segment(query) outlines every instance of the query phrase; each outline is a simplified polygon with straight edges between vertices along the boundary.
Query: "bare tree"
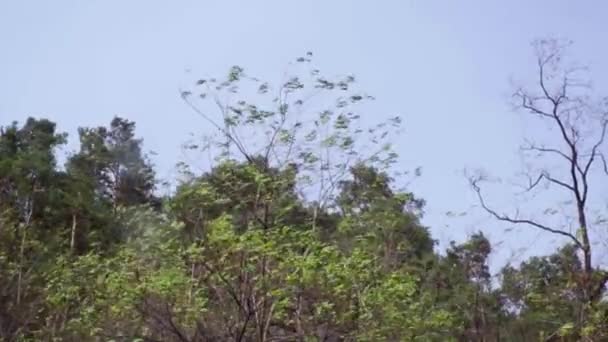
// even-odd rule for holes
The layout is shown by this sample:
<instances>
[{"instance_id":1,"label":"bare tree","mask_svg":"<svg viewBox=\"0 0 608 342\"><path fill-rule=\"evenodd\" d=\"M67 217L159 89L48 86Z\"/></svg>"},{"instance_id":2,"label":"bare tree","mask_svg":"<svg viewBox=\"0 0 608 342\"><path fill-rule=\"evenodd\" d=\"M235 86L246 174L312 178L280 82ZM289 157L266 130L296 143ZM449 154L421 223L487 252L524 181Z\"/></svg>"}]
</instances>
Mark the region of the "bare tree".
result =
<instances>
[{"instance_id":1,"label":"bare tree","mask_svg":"<svg viewBox=\"0 0 608 342\"><path fill-rule=\"evenodd\" d=\"M502 213L489 204L481 189L482 176L469 177L469 181L478 198L481 207L497 220L513 224L529 226L553 234L565 237L580 250L583 268L578 283L586 301L583 306L584 308L598 300L608 279L608 272L594 268L592 260L592 246L589 225L589 195L592 188L600 185L592 181L594 172L602 172L608 174L606 159L602 151L605 139L608 120L608 112L604 104L596 105L589 98L590 87L583 77L586 68L569 66L564 62L565 48L571 44L553 39L534 41L536 59L537 81L530 87L522 87L517 89L514 94L517 109L533 119L537 119L547 125L548 131L555 141L551 145L540 144L532 140L527 140L521 148L527 155L533 154L535 171L525 173L527 177L526 192L553 188L564 192L572 199L571 204L577 224L576 231L569 230L565 224L556 224L529 217L524 217L517 212L513 214ZM557 167L549 165L548 160L556 160ZM585 317L583 309L581 320Z\"/></svg>"}]
</instances>

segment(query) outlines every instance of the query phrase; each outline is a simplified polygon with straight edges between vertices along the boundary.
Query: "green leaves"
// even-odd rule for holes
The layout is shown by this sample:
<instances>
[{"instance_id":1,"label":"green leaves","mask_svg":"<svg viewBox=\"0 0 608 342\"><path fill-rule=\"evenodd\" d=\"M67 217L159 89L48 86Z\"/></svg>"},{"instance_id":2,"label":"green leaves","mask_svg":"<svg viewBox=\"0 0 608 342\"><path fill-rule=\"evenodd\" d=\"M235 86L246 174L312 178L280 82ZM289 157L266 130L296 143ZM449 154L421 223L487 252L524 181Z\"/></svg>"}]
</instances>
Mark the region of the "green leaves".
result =
<instances>
[{"instance_id":1,"label":"green leaves","mask_svg":"<svg viewBox=\"0 0 608 342\"><path fill-rule=\"evenodd\" d=\"M220 164L229 160L246 160L263 159L264 168L275 168L281 171L287 164L298 169L296 185L300 193L318 193L314 201L327 208L336 196L336 183L348 176L348 168L359 162L363 162L384 170L391 168L397 155L386 143L400 124L400 120L393 118L378 123L377 128L369 131L362 129L361 110L363 104L374 98L355 88L355 77L350 75L339 77L324 76L319 69L312 68L312 54L297 58L298 66L287 70L281 82L274 85L246 75L241 67L231 67L225 80L207 79L195 82L196 87L206 87L205 96L199 103L187 97L186 102L208 122L220 130L220 136L212 139L221 150L216 161Z\"/></svg>"},{"instance_id":2,"label":"green leaves","mask_svg":"<svg viewBox=\"0 0 608 342\"><path fill-rule=\"evenodd\" d=\"M250 310L270 321L275 330L298 323L304 336L311 337L317 335L317 327L324 321L330 331L350 331L348 335L358 339L383 339L412 336L435 336L427 328L446 329L452 325L448 315L432 308L429 303L420 302L420 289L415 278L400 270L386 273L374 252L358 248L348 252L340 250L337 246L320 241L316 233L287 226L274 226L269 229L252 229L240 232L232 217L224 214L208 222L204 237L189 244L179 243L180 225L155 216L153 212L138 210L122 213L136 233L140 224L143 231L137 234L112 257L102 257L91 254L72 260L65 258L58 259L52 271L48 273L48 308L58 313L77 304L79 311L71 311L70 329L64 331L65 336L108 334L107 325L120 321L111 331L118 336L154 335L155 321L146 321L149 314L163 321L170 319L178 331L186 336L194 336L201 325L216 326L214 334L230 334L229 327L242 325ZM203 187L194 192L206 198L213 190ZM257 329L245 329L248 336L255 336ZM417 318L421 315L436 317L429 321ZM257 175L256 182L265 182L263 175Z\"/></svg>"},{"instance_id":3,"label":"green leaves","mask_svg":"<svg viewBox=\"0 0 608 342\"><path fill-rule=\"evenodd\" d=\"M185 101L219 133L213 137L187 143L188 152L203 149L217 158L198 174L186 168L174 191L160 199L155 196L155 174L135 133L135 122L116 117L108 126L79 129L80 149L68 159L65 170L57 167L54 150L66 142L51 121L30 119L21 127L16 124L0 129L0 280L0 340L223 341L316 340L389 341L533 340L550 338L608 340L605 294L606 273L601 270L584 273L578 247L566 245L553 255L533 257L516 267L506 266L498 276L490 272L489 261L494 247L481 231L460 244L452 243L444 253L438 253L428 228L420 223L425 202L408 191L396 188L394 139L403 121L395 115L371 124L370 118L380 117L369 104L374 98L358 88L354 76L331 77L312 67L312 53L298 58L279 83L272 84L247 75L241 66L231 67L222 79L193 79L193 88L182 93ZM593 290L593 306L582 288ZM411 174L421 176L420 167Z\"/></svg>"},{"instance_id":4,"label":"green leaves","mask_svg":"<svg viewBox=\"0 0 608 342\"><path fill-rule=\"evenodd\" d=\"M241 79L244 75L244 70L242 67L238 66L232 66L228 74L228 78L227 78L229 82L235 82Z\"/></svg>"}]
</instances>

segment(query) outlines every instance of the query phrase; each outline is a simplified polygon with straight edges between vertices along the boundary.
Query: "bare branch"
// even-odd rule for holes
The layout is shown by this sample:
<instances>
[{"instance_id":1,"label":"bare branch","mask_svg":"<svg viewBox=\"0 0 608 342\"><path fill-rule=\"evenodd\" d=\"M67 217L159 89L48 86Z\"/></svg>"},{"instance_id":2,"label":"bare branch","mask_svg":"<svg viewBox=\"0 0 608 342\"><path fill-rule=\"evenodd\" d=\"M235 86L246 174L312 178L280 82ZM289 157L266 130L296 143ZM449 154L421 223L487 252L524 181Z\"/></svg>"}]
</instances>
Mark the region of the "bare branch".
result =
<instances>
[{"instance_id":1,"label":"bare branch","mask_svg":"<svg viewBox=\"0 0 608 342\"><path fill-rule=\"evenodd\" d=\"M552 118L552 114L546 112L539 108L535 106L535 99L531 97L527 94L524 92L520 90L513 96L520 97L522 102L521 107L525 109L534 114L541 115L539 116Z\"/></svg>"},{"instance_id":2,"label":"bare branch","mask_svg":"<svg viewBox=\"0 0 608 342\"><path fill-rule=\"evenodd\" d=\"M589 171L597 155L597 149L601 146L604 141L607 129L608 121L604 120L602 123L602 129L600 137L596 143L592 148L591 153L587 162L584 170L581 174L582 179L583 183L583 189L582 202L585 203L587 198L589 186L588 187L587 176ZM604 168L606 171L606 166L605 159L603 159L604 163Z\"/></svg>"},{"instance_id":3,"label":"bare branch","mask_svg":"<svg viewBox=\"0 0 608 342\"><path fill-rule=\"evenodd\" d=\"M563 187L573 192L575 192L576 191L574 187L571 185L564 182L551 177L547 172L543 172L540 177L544 178L553 183Z\"/></svg>"},{"instance_id":4,"label":"bare branch","mask_svg":"<svg viewBox=\"0 0 608 342\"><path fill-rule=\"evenodd\" d=\"M542 230L555 234L564 236L568 238L574 242L578 247L582 248L581 242L572 234L568 232L557 229L555 229L530 219L520 219L511 217L507 215L501 214L490 208L486 203L481 193L481 190L479 186L479 179L471 178L469 180L471 186L476 193L481 206L484 210L500 221L507 222L514 224L522 224L529 225Z\"/></svg>"},{"instance_id":5,"label":"bare branch","mask_svg":"<svg viewBox=\"0 0 608 342\"><path fill-rule=\"evenodd\" d=\"M528 181L529 183L527 187L524 191L524 192L528 192L532 190L538 186L541 182L544 178L545 179L551 183L553 183L573 192L575 191L574 187L567 183L551 177L547 171L542 171L534 181L528 176Z\"/></svg>"},{"instance_id":6,"label":"bare branch","mask_svg":"<svg viewBox=\"0 0 608 342\"><path fill-rule=\"evenodd\" d=\"M221 126L210 117L202 111L196 106L188 99L188 94L184 92L181 92L183 100L194 112L198 114L210 123L229 139L229 140L233 142L239 151L249 162L253 161L249 153L245 150L244 146L240 143L239 139L234 137L226 128ZM221 105L219 104L221 110Z\"/></svg>"},{"instance_id":7,"label":"bare branch","mask_svg":"<svg viewBox=\"0 0 608 342\"><path fill-rule=\"evenodd\" d=\"M602 122L602 130L600 136L600 137L596 143L592 148L588 162L587 162L584 170L583 175L587 175L588 172L594 160L594 159L597 155L597 150L603 143L605 138L608 122L606 120Z\"/></svg>"},{"instance_id":8,"label":"bare branch","mask_svg":"<svg viewBox=\"0 0 608 342\"><path fill-rule=\"evenodd\" d=\"M535 151L541 153L553 153L558 155L565 159L569 162L572 162L572 159L567 155L558 149L550 148L536 146L533 144L527 141L528 145L520 147L521 150L526 151Z\"/></svg>"},{"instance_id":9,"label":"bare branch","mask_svg":"<svg viewBox=\"0 0 608 342\"><path fill-rule=\"evenodd\" d=\"M533 183L531 178L528 176L529 184L525 191L526 192L533 190L541 181L543 178L543 174L541 173Z\"/></svg>"},{"instance_id":10,"label":"bare branch","mask_svg":"<svg viewBox=\"0 0 608 342\"><path fill-rule=\"evenodd\" d=\"M603 168L603 169L606 175L608 175L608 164L606 159L603 154L599 153L598 154L602 162Z\"/></svg>"},{"instance_id":11,"label":"bare branch","mask_svg":"<svg viewBox=\"0 0 608 342\"><path fill-rule=\"evenodd\" d=\"M545 78L544 73L545 65L550 62L550 60L554 58L557 52L553 52L543 60L540 56L538 59L539 77L539 85L545 97L548 99L556 106L560 103L559 102L551 96L545 84Z\"/></svg>"},{"instance_id":12,"label":"bare branch","mask_svg":"<svg viewBox=\"0 0 608 342\"><path fill-rule=\"evenodd\" d=\"M268 143L266 149L264 157L267 162L271 152L274 152L275 141L279 133L283 128L285 124L287 118L286 114L282 112L282 107L286 104L282 101L286 101L287 94L285 94L285 99L283 99L283 92L286 86L282 86L279 91L279 107L280 121L274 130Z\"/></svg>"},{"instance_id":13,"label":"bare branch","mask_svg":"<svg viewBox=\"0 0 608 342\"><path fill-rule=\"evenodd\" d=\"M223 127L222 127L210 117L203 112L197 107L188 99L190 95L190 92L182 91L180 89L180 93L182 98L187 105L206 120L223 133L226 134L226 133Z\"/></svg>"}]
</instances>

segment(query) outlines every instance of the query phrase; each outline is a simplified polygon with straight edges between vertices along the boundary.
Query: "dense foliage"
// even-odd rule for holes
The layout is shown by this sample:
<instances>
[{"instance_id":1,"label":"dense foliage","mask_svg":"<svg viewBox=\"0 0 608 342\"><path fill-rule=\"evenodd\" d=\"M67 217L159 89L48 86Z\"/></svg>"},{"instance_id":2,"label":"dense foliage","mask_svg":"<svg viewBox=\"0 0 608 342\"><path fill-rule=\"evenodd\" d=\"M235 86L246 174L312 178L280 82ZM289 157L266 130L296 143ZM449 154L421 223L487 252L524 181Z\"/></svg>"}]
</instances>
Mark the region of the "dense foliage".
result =
<instances>
[{"instance_id":1,"label":"dense foliage","mask_svg":"<svg viewBox=\"0 0 608 342\"><path fill-rule=\"evenodd\" d=\"M63 168L57 164L56 151L68 138L49 120L32 118L21 124L11 123L0 129L0 341L543 341L608 340L608 304L604 300L604 271L585 269L579 254L581 246L569 243L548 256L532 258L517 266L506 265L495 279L487 263L493 247L481 231L462 244L453 243L447 251L437 251L428 229L420 223L425 201L397 186L407 175L390 173L396 156L388 142L401 123L398 117L376 125L361 122L358 106L374 98L357 90L352 75L334 80L309 67L311 54L297 59L299 75L291 77L276 88L247 75L241 67L232 67L225 80L203 79L181 95L219 133L203 144L188 144L190 150L207 148L218 152L214 164L201 174L180 165L182 176L172 196L160 197L153 192L158 181L131 121L116 117L108 126L79 129L80 149L69 156ZM598 293L587 293L591 281Z\"/></svg>"}]
</instances>

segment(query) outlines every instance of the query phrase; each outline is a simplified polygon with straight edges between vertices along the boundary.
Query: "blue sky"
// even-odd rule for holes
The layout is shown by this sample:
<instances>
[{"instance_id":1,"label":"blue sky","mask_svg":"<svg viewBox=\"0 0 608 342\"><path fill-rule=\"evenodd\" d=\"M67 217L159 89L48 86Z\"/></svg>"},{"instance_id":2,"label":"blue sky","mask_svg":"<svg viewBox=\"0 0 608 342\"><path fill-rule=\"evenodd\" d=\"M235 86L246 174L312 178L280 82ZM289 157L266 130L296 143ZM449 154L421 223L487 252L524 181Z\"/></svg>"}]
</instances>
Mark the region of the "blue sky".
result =
<instances>
[{"instance_id":1,"label":"blue sky","mask_svg":"<svg viewBox=\"0 0 608 342\"><path fill-rule=\"evenodd\" d=\"M364 88L376 96L373 116L400 114L404 117L405 135L396 141L404 169L422 166L424 175L412 184L412 189L429 202L424 221L443 245L451 239L460 239L480 228L495 242L505 241L494 259L498 264L508 260L509 253L523 247L527 253L542 253L555 243L547 236L526 228L510 232L473 207L475 200L461 172L465 168L484 168L501 177L513 174L520 162L517 151L525 127L521 118L512 112L508 102L510 77L529 77L534 70L530 41L537 37L555 36L574 40L573 55L592 68L596 89L608 89L608 50L605 45L608 4L601 1L578 2L549 0L541 1L336 1L142 1L22 1L0 1L0 124L33 116L51 118L74 137L78 125L106 125L115 114L137 121L139 134L145 139L145 147L158 153L154 158L160 177L173 178L172 167L180 159L180 146L191 132L204 132L206 124L183 104L177 90L187 79L185 69L204 75L223 75L229 66L238 63L257 76L273 79L279 76L287 62L309 50L314 52L316 61L326 73L354 73ZM447 211L469 213L456 219L444 215Z\"/></svg>"}]
</instances>

